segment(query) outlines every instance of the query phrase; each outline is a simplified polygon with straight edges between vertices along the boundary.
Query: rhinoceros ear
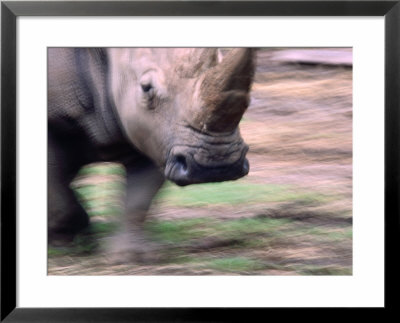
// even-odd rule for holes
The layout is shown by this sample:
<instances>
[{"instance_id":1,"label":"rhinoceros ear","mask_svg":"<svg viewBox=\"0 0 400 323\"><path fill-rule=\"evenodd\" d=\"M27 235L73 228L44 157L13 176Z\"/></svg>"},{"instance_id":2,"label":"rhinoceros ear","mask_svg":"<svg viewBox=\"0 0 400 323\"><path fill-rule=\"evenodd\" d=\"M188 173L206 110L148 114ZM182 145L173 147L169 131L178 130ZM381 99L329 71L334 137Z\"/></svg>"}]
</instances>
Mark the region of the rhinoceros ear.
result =
<instances>
[{"instance_id":1,"label":"rhinoceros ear","mask_svg":"<svg viewBox=\"0 0 400 323\"><path fill-rule=\"evenodd\" d=\"M254 74L254 60L255 50L250 48L239 48L230 51L223 59L221 63L209 70L204 74L200 89L200 95L204 105L201 110L196 115L195 123L201 124L201 128L205 128L211 131L226 132L234 130L238 124L249 103L249 94Z\"/></svg>"},{"instance_id":2,"label":"rhinoceros ear","mask_svg":"<svg viewBox=\"0 0 400 323\"><path fill-rule=\"evenodd\" d=\"M199 76L207 70L212 67L218 64L218 52L216 48L193 48L189 49L185 48L181 50L185 53L181 57L178 52L179 61L175 69L180 78L194 78Z\"/></svg>"}]
</instances>

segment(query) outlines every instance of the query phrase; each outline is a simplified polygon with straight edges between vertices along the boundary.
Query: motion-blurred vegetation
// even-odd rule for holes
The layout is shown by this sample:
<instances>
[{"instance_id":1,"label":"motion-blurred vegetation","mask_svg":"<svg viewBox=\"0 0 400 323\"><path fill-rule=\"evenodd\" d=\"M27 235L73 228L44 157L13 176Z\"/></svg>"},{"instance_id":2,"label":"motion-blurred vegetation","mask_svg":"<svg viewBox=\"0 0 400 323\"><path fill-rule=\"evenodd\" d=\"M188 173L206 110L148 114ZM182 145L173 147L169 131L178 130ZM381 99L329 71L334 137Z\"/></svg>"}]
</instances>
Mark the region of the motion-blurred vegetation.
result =
<instances>
[{"instance_id":1,"label":"motion-blurred vegetation","mask_svg":"<svg viewBox=\"0 0 400 323\"><path fill-rule=\"evenodd\" d=\"M227 206L235 207L261 203L276 203L288 206L287 216L277 213L258 214L253 217L223 218L209 216L191 217L189 213L186 218L149 218L145 227L147 233L157 242L170 246L166 251L166 262L161 267L176 264L192 269L193 273L244 274L260 274L268 271L291 274L351 274L351 268L339 264L331 265L333 259L317 257L317 262L308 256L290 257L284 261L279 256L276 260L261 255L272 249L288 247L300 251L310 245L317 249L331 249L332 243L351 243L352 230L343 218L343 225L335 228L328 226L315 226L315 221L300 221L295 217L299 215L296 205L307 206L317 206L335 200L337 196L308 191L297 191L287 185L274 185L251 183L245 180L240 180L235 182L203 184L181 188L167 182L156 198L156 203L166 208L186 208L190 214L190 209L209 209ZM73 185L75 192L91 217L90 240L84 235L78 236L71 247L62 249L49 248L49 257L54 258L68 255L83 256L96 252L99 243L117 230L122 214L122 200L124 189L124 170L119 164L108 163L87 166L80 173ZM318 217L321 221L324 215L310 214L310 217ZM333 214L327 214L337 220L341 220Z\"/></svg>"}]
</instances>

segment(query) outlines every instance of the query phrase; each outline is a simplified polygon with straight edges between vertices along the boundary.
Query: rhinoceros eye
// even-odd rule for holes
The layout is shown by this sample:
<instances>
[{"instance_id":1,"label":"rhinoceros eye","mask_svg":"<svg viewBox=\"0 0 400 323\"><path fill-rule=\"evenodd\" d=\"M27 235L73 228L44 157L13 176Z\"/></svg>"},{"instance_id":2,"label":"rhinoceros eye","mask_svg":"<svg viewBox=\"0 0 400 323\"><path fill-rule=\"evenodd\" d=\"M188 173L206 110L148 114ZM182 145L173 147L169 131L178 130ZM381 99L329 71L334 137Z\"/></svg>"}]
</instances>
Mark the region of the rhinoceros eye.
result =
<instances>
[{"instance_id":1,"label":"rhinoceros eye","mask_svg":"<svg viewBox=\"0 0 400 323\"><path fill-rule=\"evenodd\" d=\"M144 95L144 98L147 100L152 100L155 96L156 92L154 86L151 84L153 83L141 83L141 88Z\"/></svg>"},{"instance_id":2,"label":"rhinoceros eye","mask_svg":"<svg viewBox=\"0 0 400 323\"><path fill-rule=\"evenodd\" d=\"M152 83L141 83L141 91L142 89L144 103L148 109L154 109L156 104L155 100L156 94L156 92L154 86L153 87Z\"/></svg>"},{"instance_id":3,"label":"rhinoceros eye","mask_svg":"<svg viewBox=\"0 0 400 323\"><path fill-rule=\"evenodd\" d=\"M152 91L153 89L153 87L151 83L147 83L145 84L141 84L142 91L145 93L148 93Z\"/></svg>"}]
</instances>

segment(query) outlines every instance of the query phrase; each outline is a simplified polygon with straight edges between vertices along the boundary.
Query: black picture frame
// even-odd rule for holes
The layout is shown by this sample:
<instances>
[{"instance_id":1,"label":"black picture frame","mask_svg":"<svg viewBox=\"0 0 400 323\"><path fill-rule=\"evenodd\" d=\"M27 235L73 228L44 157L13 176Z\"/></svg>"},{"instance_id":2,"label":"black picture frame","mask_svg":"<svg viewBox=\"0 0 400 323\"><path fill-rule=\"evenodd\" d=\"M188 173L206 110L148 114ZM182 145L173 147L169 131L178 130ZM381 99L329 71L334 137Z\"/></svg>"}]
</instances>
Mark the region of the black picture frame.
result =
<instances>
[{"instance_id":1,"label":"black picture frame","mask_svg":"<svg viewBox=\"0 0 400 323\"><path fill-rule=\"evenodd\" d=\"M16 161L16 112L16 19L20 16L384 16L385 24L385 257L385 311L396 310L396 294L399 281L398 267L394 264L398 254L400 221L399 220L399 168L400 64L400 0L392 1L379 1L184 1L106 1L68 2L47 1L43 2L5 1L1 3L1 321L10 322L95 322L166 321L180 322L195 321L234 321L238 320L237 311L246 311L246 315L263 315L260 309L196 309L172 308L168 309L140 308L80 308L16 308ZM380 316L382 309L376 309ZM274 309L282 314L282 309Z\"/></svg>"}]
</instances>

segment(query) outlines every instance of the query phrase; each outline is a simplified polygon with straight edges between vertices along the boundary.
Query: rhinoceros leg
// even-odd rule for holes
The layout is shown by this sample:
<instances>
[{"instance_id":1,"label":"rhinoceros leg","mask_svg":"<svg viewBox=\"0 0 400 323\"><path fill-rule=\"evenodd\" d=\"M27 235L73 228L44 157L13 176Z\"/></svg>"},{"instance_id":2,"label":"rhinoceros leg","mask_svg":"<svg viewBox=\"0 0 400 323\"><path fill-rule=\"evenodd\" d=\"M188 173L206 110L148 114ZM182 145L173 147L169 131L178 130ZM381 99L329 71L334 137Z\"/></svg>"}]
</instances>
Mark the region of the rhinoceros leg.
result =
<instances>
[{"instance_id":1,"label":"rhinoceros leg","mask_svg":"<svg viewBox=\"0 0 400 323\"><path fill-rule=\"evenodd\" d=\"M49 133L48 140L48 240L50 244L55 245L65 244L71 242L76 233L81 231L88 226L89 221L88 216L82 207L78 202L74 194L69 185L79 168L79 163L75 158L72 162L71 158L77 157L61 146L55 137Z\"/></svg>"},{"instance_id":2,"label":"rhinoceros leg","mask_svg":"<svg viewBox=\"0 0 400 323\"><path fill-rule=\"evenodd\" d=\"M152 162L147 160L138 164L133 163L126 165L127 177L127 188L125 204L126 208L120 232L112 238L111 245L111 256L110 258L113 263L136 262L142 262L153 261L157 259L157 251L158 247L146 237L143 227L148 209L149 209L152 199L165 181L165 177Z\"/></svg>"}]
</instances>

